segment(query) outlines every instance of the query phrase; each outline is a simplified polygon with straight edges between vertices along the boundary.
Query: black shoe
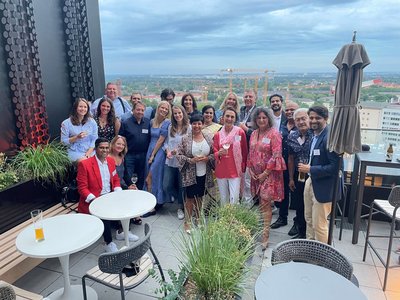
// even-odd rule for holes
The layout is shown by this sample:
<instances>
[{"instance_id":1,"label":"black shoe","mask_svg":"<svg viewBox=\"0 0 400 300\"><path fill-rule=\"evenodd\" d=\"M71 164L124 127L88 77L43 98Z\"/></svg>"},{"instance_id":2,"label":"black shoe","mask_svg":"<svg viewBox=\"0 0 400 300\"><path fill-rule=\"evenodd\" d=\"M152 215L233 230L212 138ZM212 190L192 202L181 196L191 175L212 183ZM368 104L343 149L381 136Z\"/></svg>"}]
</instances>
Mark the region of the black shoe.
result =
<instances>
[{"instance_id":1,"label":"black shoe","mask_svg":"<svg viewBox=\"0 0 400 300\"><path fill-rule=\"evenodd\" d=\"M156 215L156 210L152 210L154 211L151 211L141 216L142 218L146 218L151 216Z\"/></svg>"},{"instance_id":2,"label":"black shoe","mask_svg":"<svg viewBox=\"0 0 400 300\"><path fill-rule=\"evenodd\" d=\"M292 239L306 239L306 234L304 233L298 233L298 234L292 237Z\"/></svg>"},{"instance_id":3,"label":"black shoe","mask_svg":"<svg viewBox=\"0 0 400 300\"><path fill-rule=\"evenodd\" d=\"M280 217L269 227L272 229L276 229L281 227L287 225L287 219L284 219Z\"/></svg>"},{"instance_id":4,"label":"black shoe","mask_svg":"<svg viewBox=\"0 0 400 300\"><path fill-rule=\"evenodd\" d=\"M299 232L296 224L295 223L289 231L288 234L290 236L295 236L299 234Z\"/></svg>"}]
</instances>

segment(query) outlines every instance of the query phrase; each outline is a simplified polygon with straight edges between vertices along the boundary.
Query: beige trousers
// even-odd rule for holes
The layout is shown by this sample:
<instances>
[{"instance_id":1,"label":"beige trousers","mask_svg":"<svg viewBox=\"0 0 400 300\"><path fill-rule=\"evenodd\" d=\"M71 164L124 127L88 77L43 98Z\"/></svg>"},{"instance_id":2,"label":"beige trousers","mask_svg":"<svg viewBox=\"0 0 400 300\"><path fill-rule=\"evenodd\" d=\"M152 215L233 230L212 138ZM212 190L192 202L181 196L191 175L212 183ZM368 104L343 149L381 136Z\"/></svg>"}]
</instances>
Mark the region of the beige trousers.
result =
<instances>
[{"instance_id":1,"label":"beige trousers","mask_svg":"<svg viewBox=\"0 0 400 300\"><path fill-rule=\"evenodd\" d=\"M313 190L311 176L305 181L304 196L304 210L305 218L307 226L306 231L306 235L307 239L313 239L324 243L328 243L328 238L329 224L327 218L331 211L332 206L331 202L325 203L321 203L316 200Z\"/></svg>"}]
</instances>

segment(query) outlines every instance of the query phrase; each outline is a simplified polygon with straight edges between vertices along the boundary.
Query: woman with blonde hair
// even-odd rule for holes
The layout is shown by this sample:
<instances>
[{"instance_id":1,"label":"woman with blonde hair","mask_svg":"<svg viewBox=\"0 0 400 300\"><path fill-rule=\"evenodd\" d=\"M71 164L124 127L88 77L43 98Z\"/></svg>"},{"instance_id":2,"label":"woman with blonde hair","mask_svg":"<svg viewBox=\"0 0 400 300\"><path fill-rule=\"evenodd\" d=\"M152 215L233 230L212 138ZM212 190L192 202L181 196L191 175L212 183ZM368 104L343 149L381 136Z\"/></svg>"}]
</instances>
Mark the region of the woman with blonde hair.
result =
<instances>
[{"instance_id":1,"label":"woman with blonde hair","mask_svg":"<svg viewBox=\"0 0 400 300\"><path fill-rule=\"evenodd\" d=\"M71 161L76 162L90 157L95 153L93 153L95 141L98 137L98 131L97 124L91 116L89 110L89 104L87 100L83 98L77 98L73 105L70 117L62 122L61 127L61 142L68 146L68 155Z\"/></svg>"},{"instance_id":2,"label":"woman with blonde hair","mask_svg":"<svg viewBox=\"0 0 400 300\"><path fill-rule=\"evenodd\" d=\"M222 116L224 111L227 107L231 107L237 112L235 113L239 113L240 105L239 107L238 96L233 92L229 92L226 96L220 107L220 109L215 112L215 115L218 123L223 124L223 120Z\"/></svg>"},{"instance_id":3,"label":"woman with blonde hair","mask_svg":"<svg viewBox=\"0 0 400 300\"><path fill-rule=\"evenodd\" d=\"M151 138L146 157L147 165L145 175L145 188L155 196L157 200L157 208L163 205L165 201L165 194L163 190L163 182L166 154L162 148L168 133L168 128L171 122L170 123L171 108L169 103L163 100L158 104L154 118L150 121L150 134ZM153 210L142 217L146 217L157 214L155 210Z\"/></svg>"}]
</instances>

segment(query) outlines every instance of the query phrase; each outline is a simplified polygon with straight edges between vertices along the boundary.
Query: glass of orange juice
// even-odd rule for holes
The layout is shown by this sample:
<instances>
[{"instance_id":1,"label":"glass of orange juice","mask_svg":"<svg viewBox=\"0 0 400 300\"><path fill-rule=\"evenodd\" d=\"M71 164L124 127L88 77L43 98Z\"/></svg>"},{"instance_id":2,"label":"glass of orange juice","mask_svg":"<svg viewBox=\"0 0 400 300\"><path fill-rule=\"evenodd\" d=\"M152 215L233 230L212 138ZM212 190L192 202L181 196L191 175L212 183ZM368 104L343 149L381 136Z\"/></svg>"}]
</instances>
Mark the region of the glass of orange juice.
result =
<instances>
[{"instance_id":1,"label":"glass of orange juice","mask_svg":"<svg viewBox=\"0 0 400 300\"><path fill-rule=\"evenodd\" d=\"M44 240L43 221L43 215L42 210L38 209L31 211L31 216L35 233L35 238L37 242L43 241Z\"/></svg>"}]
</instances>

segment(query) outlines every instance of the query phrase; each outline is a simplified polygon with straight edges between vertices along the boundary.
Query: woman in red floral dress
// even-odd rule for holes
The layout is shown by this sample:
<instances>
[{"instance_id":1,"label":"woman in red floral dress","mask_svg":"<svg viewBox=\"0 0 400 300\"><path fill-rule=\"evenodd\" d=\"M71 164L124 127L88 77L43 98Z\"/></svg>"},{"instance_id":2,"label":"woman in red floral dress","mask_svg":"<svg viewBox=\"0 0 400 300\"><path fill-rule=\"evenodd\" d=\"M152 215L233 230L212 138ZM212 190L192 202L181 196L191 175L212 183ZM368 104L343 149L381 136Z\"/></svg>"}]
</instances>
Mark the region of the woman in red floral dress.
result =
<instances>
[{"instance_id":1,"label":"woman in red floral dress","mask_svg":"<svg viewBox=\"0 0 400 300\"><path fill-rule=\"evenodd\" d=\"M253 123L256 129L251 135L250 139L249 152L247 164L250 171L251 179L251 190L253 196L258 196L260 200L260 207L264 221L264 226L262 240L262 247L264 251L267 247L269 235L269 230L272 217L271 201L281 202L284 197L283 172L286 168L284 160L282 156L282 141L281 134L273 126L274 121L271 114L267 109L261 107L256 109L253 115Z\"/></svg>"}]
</instances>

